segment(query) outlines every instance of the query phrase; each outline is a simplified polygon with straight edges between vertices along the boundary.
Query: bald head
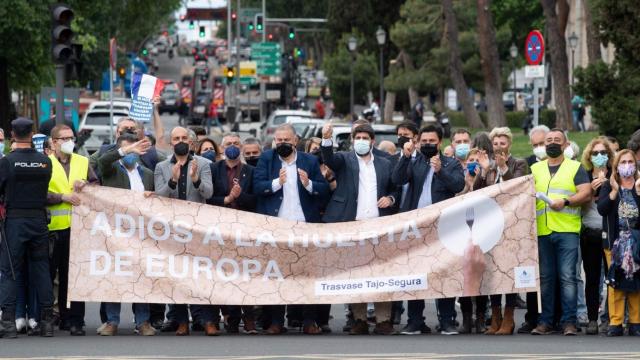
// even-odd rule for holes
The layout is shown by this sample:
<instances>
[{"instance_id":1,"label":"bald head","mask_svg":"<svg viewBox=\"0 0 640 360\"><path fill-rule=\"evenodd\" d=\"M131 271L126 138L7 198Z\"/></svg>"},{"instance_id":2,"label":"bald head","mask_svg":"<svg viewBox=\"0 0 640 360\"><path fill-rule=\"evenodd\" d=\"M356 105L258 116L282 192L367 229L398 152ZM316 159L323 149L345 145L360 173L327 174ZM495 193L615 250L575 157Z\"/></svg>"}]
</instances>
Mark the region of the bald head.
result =
<instances>
[{"instance_id":1,"label":"bald head","mask_svg":"<svg viewBox=\"0 0 640 360\"><path fill-rule=\"evenodd\" d=\"M178 143L183 142L188 144L191 145L192 141L191 137L189 136L189 132L186 128L182 127L174 127L171 132L170 137L171 145L173 146L177 144Z\"/></svg>"}]
</instances>

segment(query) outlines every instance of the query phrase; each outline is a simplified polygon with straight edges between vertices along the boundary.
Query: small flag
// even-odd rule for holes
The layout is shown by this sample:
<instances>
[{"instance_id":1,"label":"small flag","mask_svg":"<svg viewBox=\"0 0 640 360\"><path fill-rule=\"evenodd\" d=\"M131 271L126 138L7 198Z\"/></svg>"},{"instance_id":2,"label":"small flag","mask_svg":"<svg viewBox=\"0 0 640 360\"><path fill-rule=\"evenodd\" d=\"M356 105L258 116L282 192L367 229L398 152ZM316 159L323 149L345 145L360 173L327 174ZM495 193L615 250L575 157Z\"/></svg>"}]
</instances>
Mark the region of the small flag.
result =
<instances>
[{"instance_id":1,"label":"small flag","mask_svg":"<svg viewBox=\"0 0 640 360\"><path fill-rule=\"evenodd\" d=\"M153 98L160 95L164 87L164 82L156 77L150 75L138 73L134 73L132 80L131 89L132 104L130 109L129 116L136 120L144 122L150 122L153 115Z\"/></svg>"}]
</instances>

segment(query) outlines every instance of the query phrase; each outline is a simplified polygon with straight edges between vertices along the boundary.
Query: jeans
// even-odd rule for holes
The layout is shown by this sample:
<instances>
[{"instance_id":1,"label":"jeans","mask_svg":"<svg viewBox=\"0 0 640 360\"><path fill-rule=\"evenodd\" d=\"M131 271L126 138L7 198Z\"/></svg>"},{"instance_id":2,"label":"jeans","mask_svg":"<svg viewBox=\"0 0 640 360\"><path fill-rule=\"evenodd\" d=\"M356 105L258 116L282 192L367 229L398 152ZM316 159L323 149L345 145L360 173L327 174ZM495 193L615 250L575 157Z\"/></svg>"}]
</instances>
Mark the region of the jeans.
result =
<instances>
[{"instance_id":1,"label":"jeans","mask_svg":"<svg viewBox=\"0 0 640 360\"><path fill-rule=\"evenodd\" d=\"M454 325L456 316L455 305L455 298L436 299L436 306L438 314L438 320L442 328L446 325ZM425 308L425 304L424 300L408 300L408 323L411 324L420 325L424 324L424 318L423 313Z\"/></svg>"},{"instance_id":2,"label":"jeans","mask_svg":"<svg viewBox=\"0 0 640 360\"><path fill-rule=\"evenodd\" d=\"M167 314L167 318L180 324L189 323L189 311L188 307L190 308L192 317L194 322L198 322L204 325L209 322L219 323L220 319L219 315L220 311L220 306L206 305L197 305L176 304L172 305L169 305L169 314Z\"/></svg>"},{"instance_id":3,"label":"jeans","mask_svg":"<svg viewBox=\"0 0 640 360\"><path fill-rule=\"evenodd\" d=\"M20 318L35 319L38 323L40 320L40 309L35 291L27 286L29 282L28 267L27 262L24 262L20 273L16 273L16 284L17 288L16 299L16 319Z\"/></svg>"},{"instance_id":4,"label":"jeans","mask_svg":"<svg viewBox=\"0 0 640 360\"><path fill-rule=\"evenodd\" d=\"M578 250L578 255L576 265L576 275L577 297L577 316L588 316L587 312L588 312L586 304L585 293L585 283L582 278L582 270L583 262L581 254L580 246Z\"/></svg>"},{"instance_id":5,"label":"jeans","mask_svg":"<svg viewBox=\"0 0 640 360\"><path fill-rule=\"evenodd\" d=\"M134 310L134 314L136 326L141 326L144 322L148 322L150 317L149 304L143 303L133 303ZM113 325L118 326L120 322L121 303L104 303L107 316L107 321Z\"/></svg>"},{"instance_id":6,"label":"jeans","mask_svg":"<svg viewBox=\"0 0 640 360\"><path fill-rule=\"evenodd\" d=\"M551 327L553 326L554 309L556 300L554 294L556 283L560 282L560 299L562 307L562 314L560 320L560 325L577 324L577 293L576 266L578 254L579 237L577 233L565 233L553 232L548 235L538 237L538 241L542 311L539 318L539 323Z\"/></svg>"}]
</instances>

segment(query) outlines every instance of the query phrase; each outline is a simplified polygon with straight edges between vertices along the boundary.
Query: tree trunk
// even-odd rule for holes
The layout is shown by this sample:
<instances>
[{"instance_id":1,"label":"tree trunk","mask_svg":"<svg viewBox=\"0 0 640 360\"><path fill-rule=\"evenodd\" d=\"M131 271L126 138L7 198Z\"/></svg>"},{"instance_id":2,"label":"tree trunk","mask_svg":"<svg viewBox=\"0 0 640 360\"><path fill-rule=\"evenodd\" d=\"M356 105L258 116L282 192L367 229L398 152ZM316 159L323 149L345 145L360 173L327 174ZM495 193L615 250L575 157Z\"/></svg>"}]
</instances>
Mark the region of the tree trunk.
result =
<instances>
[{"instance_id":1,"label":"tree trunk","mask_svg":"<svg viewBox=\"0 0 640 360\"><path fill-rule=\"evenodd\" d=\"M558 24L561 34L565 34L568 21L570 13L570 7L567 0L556 0L557 6L557 12Z\"/></svg>"},{"instance_id":2,"label":"tree trunk","mask_svg":"<svg viewBox=\"0 0 640 360\"><path fill-rule=\"evenodd\" d=\"M477 0L477 16L478 32L480 56L483 75L488 115L487 124L489 128L500 127L506 125L506 117L502 97L503 93L501 84L502 80L500 70L500 65L496 35L490 8L491 4L491 0Z\"/></svg>"},{"instance_id":3,"label":"tree trunk","mask_svg":"<svg viewBox=\"0 0 640 360\"><path fill-rule=\"evenodd\" d=\"M599 33L597 28L594 24L592 14L592 1L588 0L585 0L583 4L584 12L584 19L586 27L586 39L588 58L588 63L593 64L598 61L602 59L600 44L600 40Z\"/></svg>"},{"instance_id":4,"label":"tree trunk","mask_svg":"<svg viewBox=\"0 0 640 360\"><path fill-rule=\"evenodd\" d=\"M404 68L411 71L415 71L415 66L413 60L410 55L403 51L401 51L399 57L402 61ZM418 101L418 92L412 87L408 87L408 94L410 102L410 109L414 107Z\"/></svg>"},{"instance_id":5,"label":"tree trunk","mask_svg":"<svg viewBox=\"0 0 640 360\"><path fill-rule=\"evenodd\" d=\"M568 62L566 50L566 40L558 22L558 16L555 9L555 0L541 0L547 27L547 39L546 43L549 51L551 63L551 74L553 78L554 90L554 97L556 109L556 126L564 129L571 130L572 126L571 101L569 87L569 81Z\"/></svg>"},{"instance_id":6,"label":"tree trunk","mask_svg":"<svg viewBox=\"0 0 640 360\"><path fill-rule=\"evenodd\" d=\"M463 74L463 65L460 56L460 51L458 45L458 35L457 20L453 8L452 0L442 0L443 13L445 20L445 32L449 48L449 63L450 75L456 91L458 101L461 105L465 116L471 128L483 128L483 124L474 106L473 101L468 92L468 87Z\"/></svg>"},{"instance_id":7,"label":"tree trunk","mask_svg":"<svg viewBox=\"0 0 640 360\"><path fill-rule=\"evenodd\" d=\"M391 124L393 121L393 113L395 105L396 96L396 92L386 92L384 107L384 113L383 115L385 124Z\"/></svg>"}]
</instances>

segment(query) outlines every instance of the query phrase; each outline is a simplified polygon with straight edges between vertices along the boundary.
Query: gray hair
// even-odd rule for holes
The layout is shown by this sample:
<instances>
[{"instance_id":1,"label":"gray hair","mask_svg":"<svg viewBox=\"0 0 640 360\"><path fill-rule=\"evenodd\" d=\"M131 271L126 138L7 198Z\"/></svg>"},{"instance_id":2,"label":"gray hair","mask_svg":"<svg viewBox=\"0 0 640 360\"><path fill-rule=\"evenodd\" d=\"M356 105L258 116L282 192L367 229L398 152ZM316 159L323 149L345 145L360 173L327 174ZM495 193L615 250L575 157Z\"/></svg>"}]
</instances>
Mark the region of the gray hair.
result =
<instances>
[{"instance_id":1,"label":"gray hair","mask_svg":"<svg viewBox=\"0 0 640 360\"><path fill-rule=\"evenodd\" d=\"M234 132L227 132L222 135L222 140L223 142L226 137L235 137L240 138L240 135L238 133Z\"/></svg>"},{"instance_id":2,"label":"gray hair","mask_svg":"<svg viewBox=\"0 0 640 360\"><path fill-rule=\"evenodd\" d=\"M191 129L187 129L188 135L189 137L194 143L197 142L197 136L195 132Z\"/></svg>"},{"instance_id":3,"label":"gray hair","mask_svg":"<svg viewBox=\"0 0 640 360\"><path fill-rule=\"evenodd\" d=\"M530 141L534 134L538 132L542 132L546 135L550 130L548 126L544 125L539 125L534 127L529 131L529 135Z\"/></svg>"},{"instance_id":4,"label":"gray hair","mask_svg":"<svg viewBox=\"0 0 640 360\"><path fill-rule=\"evenodd\" d=\"M289 123L285 123L278 126L275 131L277 132L278 131L287 130L291 131L294 136L298 136L296 131L294 127L290 124Z\"/></svg>"},{"instance_id":5,"label":"gray hair","mask_svg":"<svg viewBox=\"0 0 640 360\"><path fill-rule=\"evenodd\" d=\"M257 144L258 145L261 147L262 145L260 140L256 138L252 137L248 137L250 138L246 138L243 143L245 145Z\"/></svg>"},{"instance_id":6,"label":"gray hair","mask_svg":"<svg viewBox=\"0 0 640 360\"><path fill-rule=\"evenodd\" d=\"M144 125L141 123L129 117L125 117L122 117L118 120L117 125L116 127L120 127L121 124L126 121L130 121L135 123L137 128L141 128L140 127L144 128Z\"/></svg>"}]
</instances>

